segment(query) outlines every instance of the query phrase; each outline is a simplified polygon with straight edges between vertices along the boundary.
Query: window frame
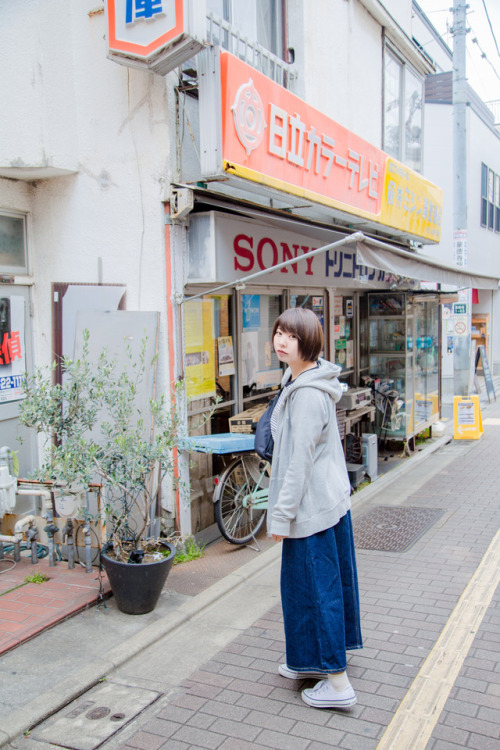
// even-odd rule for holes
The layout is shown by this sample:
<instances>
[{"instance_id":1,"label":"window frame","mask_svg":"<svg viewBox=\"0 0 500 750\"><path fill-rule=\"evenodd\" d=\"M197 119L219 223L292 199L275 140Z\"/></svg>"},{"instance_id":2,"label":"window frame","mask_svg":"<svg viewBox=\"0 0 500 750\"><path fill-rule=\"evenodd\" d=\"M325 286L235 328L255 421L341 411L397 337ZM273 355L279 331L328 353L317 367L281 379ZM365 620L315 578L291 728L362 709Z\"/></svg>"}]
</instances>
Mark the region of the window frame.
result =
<instances>
[{"instance_id":1,"label":"window frame","mask_svg":"<svg viewBox=\"0 0 500 750\"><path fill-rule=\"evenodd\" d=\"M27 214L23 212L13 210L1 209L0 212L0 217L5 217L17 219L22 221L23 249L23 265L11 265L0 263L0 270L2 274L25 275L29 273L28 233L27 222Z\"/></svg>"},{"instance_id":2,"label":"window frame","mask_svg":"<svg viewBox=\"0 0 500 750\"><path fill-rule=\"evenodd\" d=\"M422 173L424 157L424 140L423 136L424 130L424 78L410 62L404 58L387 39L384 45L382 87L383 91L382 124L382 148L389 155L405 164L418 173ZM420 162L418 167L406 161L407 153L406 120L406 102L407 72L420 82L421 88L421 94L420 117L421 121L420 134ZM386 134L387 74L387 65L388 57L400 67L399 95L398 151L397 154L388 148Z\"/></svg>"},{"instance_id":3,"label":"window frame","mask_svg":"<svg viewBox=\"0 0 500 750\"><path fill-rule=\"evenodd\" d=\"M482 162L481 165L481 201L480 218L481 226L487 228L488 214L488 169L487 165Z\"/></svg>"}]
</instances>

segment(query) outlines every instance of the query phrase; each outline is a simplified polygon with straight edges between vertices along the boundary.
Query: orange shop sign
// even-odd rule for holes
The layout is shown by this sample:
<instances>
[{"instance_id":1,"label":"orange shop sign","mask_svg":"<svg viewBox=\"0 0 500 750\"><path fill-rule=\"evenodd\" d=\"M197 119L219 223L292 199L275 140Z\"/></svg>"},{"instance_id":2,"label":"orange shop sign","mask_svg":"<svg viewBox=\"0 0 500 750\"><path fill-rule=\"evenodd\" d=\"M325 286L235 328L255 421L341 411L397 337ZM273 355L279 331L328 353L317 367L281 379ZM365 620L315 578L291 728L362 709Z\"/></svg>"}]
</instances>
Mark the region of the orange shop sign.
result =
<instances>
[{"instance_id":1,"label":"orange shop sign","mask_svg":"<svg viewBox=\"0 0 500 750\"><path fill-rule=\"evenodd\" d=\"M222 50L220 58L221 113L222 121L222 171L325 205L344 213L358 216L433 242L440 240L443 191L401 163L312 107L292 93L229 53Z\"/></svg>"},{"instance_id":2,"label":"orange shop sign","mask_svg":"<svg viewBox=\"0 0 500 750\"><path fill-rule=\"evenodd\" d=\"M109 53L109 57L117 62L134 67L145 67L159 74L165 74L204 48L203 40L205 19L204 4L201 0L106 0Z\"/></svg>"}]
</instances>

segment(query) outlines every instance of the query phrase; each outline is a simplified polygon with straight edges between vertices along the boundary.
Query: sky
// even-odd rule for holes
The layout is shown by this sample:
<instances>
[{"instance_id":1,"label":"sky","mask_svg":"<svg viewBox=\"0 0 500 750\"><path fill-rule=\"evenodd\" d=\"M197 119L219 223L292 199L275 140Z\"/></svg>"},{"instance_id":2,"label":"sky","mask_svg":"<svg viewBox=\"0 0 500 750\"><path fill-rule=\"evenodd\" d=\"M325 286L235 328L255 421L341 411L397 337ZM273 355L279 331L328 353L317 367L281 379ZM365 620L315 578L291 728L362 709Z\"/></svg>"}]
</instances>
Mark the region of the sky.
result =
<instances>
[{"instance_id":1,"label":"sky","mask_svg":"<svg viewBox=\"0 0 500 750\"><path fill-rule=\"evenodd\" d=\"M500 100L500 0L462 0L469 5L467 12L467 25L471 30L467 35L467 48L466 71L468 82L484 101ZM416 0L451 49L453 49L453 40L450 30L453 24L453 0ZM493 35L488 22L487 13L493 28ZM477 42L472 41L477 38Z\"/></svg>"}]
</instances>

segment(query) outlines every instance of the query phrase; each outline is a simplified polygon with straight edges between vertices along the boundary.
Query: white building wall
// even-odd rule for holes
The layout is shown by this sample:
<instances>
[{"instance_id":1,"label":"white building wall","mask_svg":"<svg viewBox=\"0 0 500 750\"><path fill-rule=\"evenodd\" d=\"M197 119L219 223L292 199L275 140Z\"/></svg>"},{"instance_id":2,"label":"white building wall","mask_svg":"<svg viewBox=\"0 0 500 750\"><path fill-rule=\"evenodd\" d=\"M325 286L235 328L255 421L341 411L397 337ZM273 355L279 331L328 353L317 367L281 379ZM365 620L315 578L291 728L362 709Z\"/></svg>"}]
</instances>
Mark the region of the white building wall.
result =
<instances>
[{"instance_id":1,"label":"white building wall","mask_svg":"<svg viewBox=\"0 0 500 750\"><path fill-rule=\"evenodd\" d=\"M381 27L360 3L319 0L313 3L302 3L303 27L290 25L291 44L298 50L297 64L300 89L296 92L309 103L345 127L377 146L381 147L382 41ZM297 27L301 34L295 44L294 39Z\"/></svg>"},{"instance_id":2,"label":"white building wall","mask_svg":"<svg viewBox=\"0 0 500 750\"><path fill-rule=\"evenodd\" d=\"M107 59L105 13L88 14L97 7L94 0L45 3L31 0L31 9L42 25L37 34L28 33L21 45L10 48L12 77L4 77L2 95L3 106L18 102L20 81L35 125L27 138L11 125L17 118L3 118L10 124L1 126L0 151L3 166L10 164L32 167L57 166L77 169L77 174L32 182L28 184L0 178L0 207L29 211L31 271L36 282L35 360L41 365L50 359L51 305L50 285L54 282L121 283L127 286L127 310L165 310L164 229L162 199L170 179L170 122L164 77L124 67ZM59 134L68 132L69 138L63 142L64 154L59 148ZM60 44L61 18L64 33L68 33L68 44ZM33 90L27 91L26 75ZM27 18L27 9L17 15Z\"/></svg>"}]
</instances>

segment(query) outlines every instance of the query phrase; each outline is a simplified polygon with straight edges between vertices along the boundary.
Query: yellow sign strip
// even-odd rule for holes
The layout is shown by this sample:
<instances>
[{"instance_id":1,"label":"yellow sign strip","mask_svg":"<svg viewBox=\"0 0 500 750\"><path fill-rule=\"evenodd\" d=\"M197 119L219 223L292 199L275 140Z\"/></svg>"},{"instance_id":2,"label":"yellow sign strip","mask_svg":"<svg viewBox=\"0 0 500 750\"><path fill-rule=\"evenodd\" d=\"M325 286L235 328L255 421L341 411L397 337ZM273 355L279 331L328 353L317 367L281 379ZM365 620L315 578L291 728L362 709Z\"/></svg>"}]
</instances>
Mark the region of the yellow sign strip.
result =
<instances>
[{"instance_id":1,"label":"yellow sign strip","mask_svg":"<svg viewBox=\"0 0 500 750\"><path fill-rule=\"evenodd\" d=\"M489 546L481 562L459 600L439 638L423 665L377 746L377 750L425 750L434 728L439 719L447 699L468 653L500 580L500 529Z\"/></svg>"}]
</instances>

